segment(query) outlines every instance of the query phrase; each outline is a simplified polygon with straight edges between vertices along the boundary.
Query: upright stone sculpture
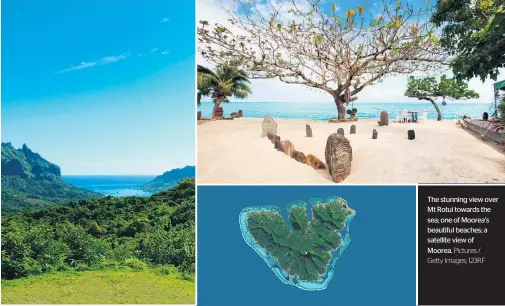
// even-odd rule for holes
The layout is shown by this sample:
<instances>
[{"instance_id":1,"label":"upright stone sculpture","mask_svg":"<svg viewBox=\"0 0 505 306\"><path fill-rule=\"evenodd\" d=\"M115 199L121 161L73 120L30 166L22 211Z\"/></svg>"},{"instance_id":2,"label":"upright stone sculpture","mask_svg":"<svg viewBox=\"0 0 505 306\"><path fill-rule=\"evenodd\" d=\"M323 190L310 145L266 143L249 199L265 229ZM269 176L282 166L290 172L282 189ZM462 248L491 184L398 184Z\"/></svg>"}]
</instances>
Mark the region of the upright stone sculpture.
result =
<instances>
[{"instance_id":1,"label":"upright stone sculpture","mask_svg":"<svg viewBox=\"0 0 505 306\"><path fill-rule=\"evenodd\" d=\"M382 111L380 114L380 120L378 122L379 126L388 126L388 122L389 118L388 113L386 111Z\"/></svg>"},{"instance_id":2,"label":"upright stone sculpture","mask_svg":"<svg viewBox=\"0 0 505 306\"><path fill-rule=\"evenodd\" d=\"M265 115L262 125L262 133L261 138L266 137L269 132L273 134L273 135L277 135L277 125L272 116L268 115Z\"/></svg>"},{"instance_id":3,"label":"upright stone sculpture","mask_svg":"<svg viewBox=\"0 0 505 306\"><path fill-rule=\"evenodd\" d=\"M279 141L280 143L280 136L274 135L273 135L270 133L268 134L272 135L271 142L275 144L276 141Z\"/></svg>"},{"instance_id":4,"label":"upright stone sculpture","mask_svg":"<svg viewBox=\"0 0 505 306\"><path fill-rule=\"evenodd\" d=\"M356 134L356 126L355 125L351 125L350 130L350 134Z\"/></svg>"},{"instance_id":5,"label":"upright stone sculpture","mask_svg":"<svg viewBox=\"0 0 505 306\"><path fill-rule=\"evenodd\" d=\"M299 151L294 150L293 157L295 160L304 164L306 163L306 157L304 153Z\"/></svg>"},{"instance_id":6,"label":"upright stone sculpture","mask_svg":"<svg viewBox=\"0 0 505 306\"><path fill-rule=\"evenodd\" d=\"M374 128L372 135L372 139L377 139L378 135L378 133Z\"/></svg>"},{"instance_id":7,"label":"upright stone sculpture","mask_svg":"<svg viewBox=\"0 0 505 306\"><path fill-rule=\"evenodd\" d=\"M310 126L311 125L306 124L306 137L312 137L312 130Z\"/></svg>"},{"instance_id":8,"label":"upright stone sculpture","mask_svg":"<svg viewBox=\"0 0 505 306\"><path fill-rule=\"evenodd\" d=\"M328 137L325 152L326 163L328 167L330 175L333 181L337 183L342 182L351 172L352 153L352 149L349 140L343 136L337 133L333 133Z\"/></svg>"},{"instance_id":9,"label":"upright stone sculpture","mask_svg":"<svg viewBox=\"0 0 505 306\"><path fill-rule=\"evenodd\" d=\"M317 157L312 154L310 154L306 156L306 164L310 165L312 167L316 170L320 169L324 169L326 168L323 162L317 158Z\"/></svg>"},{"instance_id":10,"label":"upright stone sculpture","mask_svg":"<svg viewBox=\"0 0 505 306\"><path fill-rule=\"evenodd\" d=\"M201 111L198 111L197 114L197 120L201 120Z\"/></svg>"},{"instance_id":11,"label":"upright stone sculpture","mask_svg":"<svg viewBox=\"0 0 505 306\"><path fill-rule=\"evenodd\" d=\"M279 150L281 149L281 144L280 137L276 138L275 137L273 142L274 144L274 149Z\"/></svg>"},{"instance_id":12,"label":"upright stone sculpture","mask_svg":"<svg viewBox=\"0 0 505 306\"><path fill-rule=\"evenodd\" d=\"M415 138L415 131L413 130L408 130L408 139L410 140L414 140Z\"/></svg>"},{"instance_id":13,"label":"upright stone sculpture","mask_svg":"<svg viewBox=\"0 0 505 306\"><path fill-rule=\"evenodd\" d=\"M295 150L293 143L288 140L286 140L282 142L282 151L287 155L292 158Z\"/></svg>"},{"instance_id":14,"label":"upright stone sculpture","mask_svg":"<svg viewBox=\"0 0 505 306\"><path fill-rule=\"evenodd\" d=\"M343 136L344 136L344 129L343 128L339 128L337 131L337 134L339 134Z\"/></svg>"},{"instance_id":15,"label":"upright stone sculpture","mask_svg":"<svg viewBox=\"0 0 505 306\"><path fill-rule=\"evenodd\" d=\"M243 117L243 112L244 111L240 110L238 112L239 117Z\"/></svg>"},{"instance_id":16,"label":"upright stone sculpture","mask_svg":"<svg viewBox=\"0 0 505 306\"><path fill-rule=\"evenodd\" d=\"M268 134L267 132L267 137L272 143L273 141L273 137L276 135L273 135L273 134L269 132Z\"/></svg>"}]
</instances>

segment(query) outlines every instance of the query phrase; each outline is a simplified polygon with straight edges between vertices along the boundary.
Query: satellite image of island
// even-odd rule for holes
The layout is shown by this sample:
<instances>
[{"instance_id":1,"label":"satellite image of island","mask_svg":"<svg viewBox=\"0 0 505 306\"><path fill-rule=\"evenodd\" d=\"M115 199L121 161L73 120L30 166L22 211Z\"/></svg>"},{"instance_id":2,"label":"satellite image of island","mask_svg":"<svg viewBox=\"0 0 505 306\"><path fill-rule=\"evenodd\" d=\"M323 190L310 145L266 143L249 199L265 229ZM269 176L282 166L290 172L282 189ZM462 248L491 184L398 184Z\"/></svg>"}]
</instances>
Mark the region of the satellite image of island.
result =
<instances>
[{"instance_id":1,"label":"satellite image of island","mask_svg":"<svg viewBox=\"0 0 505 306\"><path fill-rule=\"evenodd\" d=\"M334 267L338 259L351 241L349 233L349 224L355 214L354 210L349 207L344 199L337 197L332 197L324 199L312 199L307 202L299 201L288 205L284 211L275 206L263 206L247 207L241 211L239 219L243 238L267 263L280 280L287 284L293 285L301 289L311 291L324 290L334 275Z\"/></svg>"}]
</instances>

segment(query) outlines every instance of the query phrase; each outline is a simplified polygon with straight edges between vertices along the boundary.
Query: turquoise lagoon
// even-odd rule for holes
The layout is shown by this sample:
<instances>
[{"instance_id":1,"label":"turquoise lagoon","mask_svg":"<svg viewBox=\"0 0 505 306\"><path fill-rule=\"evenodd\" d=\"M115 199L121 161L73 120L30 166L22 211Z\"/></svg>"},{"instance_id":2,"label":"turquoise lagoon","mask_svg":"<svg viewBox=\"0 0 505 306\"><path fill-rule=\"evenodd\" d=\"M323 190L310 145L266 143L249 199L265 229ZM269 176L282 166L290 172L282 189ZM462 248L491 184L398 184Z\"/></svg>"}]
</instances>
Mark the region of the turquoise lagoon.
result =
<instances>
[{"instance_id":1,"label":"turquoise lagoon","mask_svg":"<svg viewBox=\"0 0 505 306\"><path fill-rule=\"evenodd\" d=\"M332 102L232 102L220 104L223 108L225 116L230 116L230 112L236 112L243 109L244 118L264 118L265 115L270 115L277 119L297 119L320 120L326 121L336 115L336 105ZM372 102L358 101L353 105L349 104L348 109L354 107L358 109L358 119L367 119L378 118L381 111L387 111L391 120L395 119L398 111L404 109L421 112L428 111L428 119L433 120L437 118L437 114L433 106L428 102ZM492 113L489 108L489 103L482 103L467 101L460 101L456 102L447 102L446 107L438 103L444 120L456 120L465 115L474 118L481 118L483 112L487 112ZM208 102L203 102L198 108L204 118L210 117L212 113L213 104Z\"/></svg>"},{"instance_id":2,"label":"turquoise lagoon","mask_svg":"<svg viewBox=\"0 0 505 306\"><path fill-rule=\"evenodd\" d=\"M355 212L347 217L344 222L344 226L340 232L342 242L340 247L334 251L326 272L320 280L316 281L301 281L290 277L288 273L281 268L277 263L276 259L271 256L265 249L256 244L249 231L247 220L248 214L252 212L263 211L274 212L279 213L287 222L290 211L294 207L302 207L307 206L307 203L303 201L296 201L288 205L282 210L276 206L270 205L247 207L240 212L239 219L240 227L243 238L249 246L255 250L264 260L276 275L283 283L295 286L303 290L310 291L317 291L326 289L328 285L335 273L335 266L338 260L351 241L350 232L350 223L355 215ZM309 221L312 220L312 206L319 204L333 202L340 197L329 197L324 199L310 199L308 202L307 217Z\"/></svg>"}]
</instances>

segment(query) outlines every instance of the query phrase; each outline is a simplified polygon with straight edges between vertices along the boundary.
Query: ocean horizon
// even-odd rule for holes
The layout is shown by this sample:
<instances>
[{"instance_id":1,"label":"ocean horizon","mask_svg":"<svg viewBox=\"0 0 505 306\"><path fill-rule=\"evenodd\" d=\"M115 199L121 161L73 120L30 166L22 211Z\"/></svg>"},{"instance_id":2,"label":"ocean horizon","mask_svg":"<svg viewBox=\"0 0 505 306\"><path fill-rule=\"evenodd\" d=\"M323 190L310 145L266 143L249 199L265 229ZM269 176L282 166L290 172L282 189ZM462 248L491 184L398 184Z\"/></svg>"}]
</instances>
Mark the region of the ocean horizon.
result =
<instances>
[{"instance_id":1,"label":"ocean horizon","mask_svg":"<svg viewBox=\"0 0 505 306\"><path fill-rule=\"evenodd\" d=\"M97 192L109 196L119 197L134 196L150 196L152 193L141 190L141 186L150 181L156 177L155 175L63 175L62 178L66 181L74 186Z\"/></svg>"},{"instance_id":2,"label":"ocean horizon","mask_svg":"<svg viewBox=\"0 0 505 306\"><path fill-rule=\"evenodd\" d=\"M230 116L230 113L242 110L244 118L262 118L267 114L279 119L299 119L328 120L337 115L336 105L332 102L230 102L221 104L225 116ZM397 113L403 109L421 112L428 111L428 119L432 120L437 118L437 114L432 104L427 101L415 101L413 102L361 102L349 103L347 109L358 108L357 118L362 119L367 119L378 118L381 111L387 111L390 119L396 119ZM440 102L437 103L442 113L442 120L456 120L465 115L474 118L481 118L484 111L488 112L491 117L492 111L490 111L490 103L457 101L457 102L448 101L444 107ZM213 102L202 102L197 110L202 112L202 118L208 118L212 116Z\"/></svg>"}]
</instances>

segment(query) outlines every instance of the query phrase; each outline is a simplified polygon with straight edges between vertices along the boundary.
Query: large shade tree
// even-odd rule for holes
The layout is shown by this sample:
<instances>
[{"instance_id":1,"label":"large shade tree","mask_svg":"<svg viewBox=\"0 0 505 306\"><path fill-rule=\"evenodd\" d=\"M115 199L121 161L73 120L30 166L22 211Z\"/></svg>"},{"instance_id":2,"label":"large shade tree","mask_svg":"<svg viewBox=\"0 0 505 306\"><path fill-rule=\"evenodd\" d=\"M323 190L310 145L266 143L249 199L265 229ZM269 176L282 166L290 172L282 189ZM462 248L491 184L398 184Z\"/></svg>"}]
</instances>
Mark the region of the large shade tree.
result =
<instances>
[{"instance_id":1,"label":"large shade tree","mask_svg":"<svg viewBox=\"0 0 505 306\"><path fill-rule=\"evenodd\" d=\"M210 69L200 65L197 66L197 103L200 104L201 96L207 96L211 97L214 103L213 116L215 115L215 110L224 102L229 102L229 97L233 97L237 99L243 99L253 92L252 91L249 85L250 82L246 73L242 70L234 66L219 64L214 71Z\"/></svg>"},{"instance_id":2,"label":"large shade tree","mask_svg":"<svg viewBox=\"0 0 505 306\"><path fill-rule=\"evenodd\" d=\"M468 89L468 85L463 81L452 78L448 78L446 75L442 75L438 81L435 76L423 77L418 77L410 76L408 80L408 85L404 95L409 97L416 98L419 100L426 100L431 102L437 113L437 119L438 121L442 120L442 114L436 102L437 99L442 99L442 101L451 100L461 100L475 98L479 98L479 94L472 90Z\"/></svg>"},{"instance_id":3,"label":"large shade tree","mask_svg":"<svg viewBox=\"0 0 505 306\"><path fill-rule=\"evenodd\" d=\"M342 15L336 4L329 5L327 1L311 0L279 0L275 1L253 0L239 0L234 2L234 8L229 10L230 18L227 24L217 23L213 24L202 19L198 28L199 51L207 61L220 64L232 63L247 71L251 78L276 78L288 84L299 84L324 91L331 95L336 105L339 120L345 118L346 102L354 101L362 90L389 75L408 74L418 71L431 71L445 61L446 55L441 49L432 25L427 21L431 8L416 8L400 2L384 2L381 14L368 13L360 6L349 9Z\"/></svg>"},{"instance_id":4,"label":"large shade tree","mask_svg":"<svg viewBox=\"0 0 505 306\"><path fill-rule=\"evenodd\" d=\"M443 26L440 43L453 57L451 65L455 76L459 79L468 79L479 76L483 81L489 77L496 80L499 68L505 67L505 0L479 0L475 1L449 0L438 0L435 11L430 21L439 26Z\"/></svg>"}]
</instances>

